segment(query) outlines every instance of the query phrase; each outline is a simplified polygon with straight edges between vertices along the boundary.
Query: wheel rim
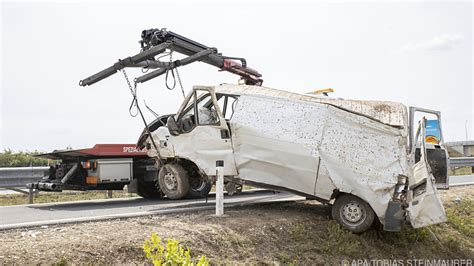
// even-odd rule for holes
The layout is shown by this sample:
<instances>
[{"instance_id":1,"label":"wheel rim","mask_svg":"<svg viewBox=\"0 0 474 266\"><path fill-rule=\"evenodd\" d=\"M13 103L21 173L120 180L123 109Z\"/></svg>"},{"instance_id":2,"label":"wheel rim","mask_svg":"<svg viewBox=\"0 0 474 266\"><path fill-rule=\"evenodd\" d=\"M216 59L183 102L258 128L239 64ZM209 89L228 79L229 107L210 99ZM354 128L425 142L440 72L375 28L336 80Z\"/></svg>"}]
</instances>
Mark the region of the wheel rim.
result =
<instances>
[{"instance_id":1,"label":"wheel rim","mask_svg":"<svg viewBox=\"0 0 474 266\"><path fill-rule=\"evenodd\" d=\"M352 225L357 225L361 224L365 220L366 212L364 206L363 206L359 203L355 201L351 201L345 205L341 208L341 217L348 223Z\"/></svg>"},{"instance_id":2,"label":"wheel rim","mask_svg":"<svg viewBox=\"0 0 474 266\"><path fill-rule=\"evenodd\" d=\"M204 178L200 177L196 178L192 178L190 181L190 185L191 189L195 190L196 191L201 191L206 186L206 182L205 182Z\"/></svg>"},{"instance_id":3,"label":"wheel rim","mask_svg":"<svg viewBox=\"0 0 474 266\"><path fill-rule=\"evenodd\" d=\"M164 177L164 184L166 189L170 191L176 191L178 187L178 182L176 176L171 171L167 171L167 172Z\"/></svg>"}]
</instances>

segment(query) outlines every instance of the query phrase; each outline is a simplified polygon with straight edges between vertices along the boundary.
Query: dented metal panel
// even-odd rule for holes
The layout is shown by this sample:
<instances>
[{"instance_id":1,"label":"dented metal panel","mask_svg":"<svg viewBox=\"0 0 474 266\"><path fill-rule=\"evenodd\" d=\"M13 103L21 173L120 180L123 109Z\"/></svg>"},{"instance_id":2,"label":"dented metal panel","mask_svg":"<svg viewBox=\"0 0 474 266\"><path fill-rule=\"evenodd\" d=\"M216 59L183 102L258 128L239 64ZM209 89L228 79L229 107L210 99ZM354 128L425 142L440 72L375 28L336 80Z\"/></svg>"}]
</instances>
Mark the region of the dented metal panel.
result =
<instances>
[{"instance_id":1,"label":"dented metal panel","mask_svg":"<svg viewBox=\"0 0 474 266\"><path fill-rule=\"evenodd\" d=\"M276 97L249 95L242 95L238 100L231 123L236 168L241 178L261 183L285 187L304 193L327 198L333 188L356 195L369 202L378 216L382 218L399 174L407 174L408 168L406 154L406 130L386 125L364 116L328 104L309 101L291 100ZM326 188L315 186L317 177L322 179L320 185L334 184ZM319 171L320 176L318 177L318 166L324 170Z\"/></svg>"},{"instance_id":2,"label":"dented metal panel","mask_svg":"<svg viewBox=\"0 0 474 266\"><path fill-rule=\"evenodd\" d=\"M319 144L322 132L322 125L327 106L320 105L316 106L305 102L298 102L269 97L243 95L238 100L231 123L231 127L233 134L233 143L236 165L240 177L251 181L285 187L308 194L313 194L315 186L319 160L316 148Z\"/></svg>"},{"instance_id":3,"label":"dented metal panel","mask_svg":"<svg viewBox=\"0 0 474 266\"><path fill-rule=\"evenodd\" d=\"M329 177L329 173L324 163L320 162L318 172L314 194L315 195L322 199L329 200L330 200L333 194L334 190L336 190L337 189L333 182Z\"/></svg>"},{"instance_id":4,"label":"dented metal panel","mask_svg":"<svg viewBox=\"0 0 474 266\"><path fill-rule=\"evenodd\" d=\"M149 157L171 158L175 157L185 159L195 163L205 174L212 176L216 174L216 161L224 160L224 174L231 176L238 175L234 164L233 151L230 139L221 139L220 130L220 126L198 126L189 133L176 136L171 136L167 128L163 127L158 129L152 133L153 138L159 146L159 152L158 156L154 148L148 149L147 153Z\"/></svg>"},{"instance_id":5,"label":"dented metal panel","mask_svg":"<svg viewBox=\"0 0 474 266\"><path fill-rule=\"evenodd\" d=\"M409 207L407 209L410 222L414 228L418 228L433 224L441 223L447 221L447 219L445 211L436 189L434 185L434 177L428 170L425 155L422 155L422 159L414 165L413 175L409 179L409 183L412 184L411 190L408 194Z\"/></svg>"},{"instance_id":6,"label":"dented metal panel","mask_svg":"<svg viewBox=\"0 0 474 266\"><path fill-rule=\"evenodd\" d=\"M401 174L407 175L409 171L408 161L406 153L406 138L407 134L405 130L389 126L364 117L331 106L324 127L322 139L319 149L321 160L325 165L333 182L339 191L353 194L363 199L370 204L376 214L382 220L393 190L397 182L397 176Z\"/></svg>"},{"instance_id":7,"label":"dented metal panel","mask_svg":"<svg viewBox=\"0 0 474 266\"><path fill-rule=\"evenodd\" d=\"M174 136L170 143L173 147L176 156L178 157L187 159L193 162L203 171L208 175L212 176L216 174L216 161L223 160L224 162L224 175L232 176L237 175L234 163L234 159L231 141L230 139L221 139L220 126L198 126L188 134L181 134L178 136Z\"/></svg>"}]
</instances>

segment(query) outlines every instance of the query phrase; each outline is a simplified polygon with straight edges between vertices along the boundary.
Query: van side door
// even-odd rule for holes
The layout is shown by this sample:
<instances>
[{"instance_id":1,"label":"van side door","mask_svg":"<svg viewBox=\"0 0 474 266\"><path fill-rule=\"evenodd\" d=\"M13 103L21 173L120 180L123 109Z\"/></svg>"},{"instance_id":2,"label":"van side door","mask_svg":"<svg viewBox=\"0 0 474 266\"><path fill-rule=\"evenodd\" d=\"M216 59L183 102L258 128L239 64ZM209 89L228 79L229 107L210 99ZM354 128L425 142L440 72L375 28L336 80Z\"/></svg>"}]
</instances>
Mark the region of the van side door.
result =
<instances>
[{"instance_id":1,"label":"van side door","mask_svg":"<svg viewBox=\"0 0 474 266\"><path fill-rule=\"evenodd\" d=\"M426 144L426 119L422 118L417 131L412 140L413 151L411 155L411 162L415 161L416 154L416 150L419 150L419 154L418 161L412 165L412 173L408 179L408 193L407 197L408 209L407 207L408 216L413 227L416 228L422 227L433 224L441 223L447 221L447 219L445 211L435 185L435 178L431 167L428 160Z\"/></svg>"}]
</instances>

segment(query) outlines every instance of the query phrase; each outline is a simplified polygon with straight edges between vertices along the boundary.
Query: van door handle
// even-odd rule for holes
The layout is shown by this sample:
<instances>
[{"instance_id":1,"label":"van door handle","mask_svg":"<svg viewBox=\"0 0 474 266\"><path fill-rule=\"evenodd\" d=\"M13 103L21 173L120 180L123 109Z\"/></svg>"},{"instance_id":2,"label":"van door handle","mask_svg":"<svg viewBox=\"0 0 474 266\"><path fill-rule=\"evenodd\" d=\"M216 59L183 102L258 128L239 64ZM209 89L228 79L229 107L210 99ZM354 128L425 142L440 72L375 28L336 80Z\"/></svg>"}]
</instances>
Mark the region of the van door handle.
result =
<instances>
[{"instance_id":1,"label":"van door handle","mask_svg":"<svg viewBox=\"0 0 474 266\"><path fill-rule=\"evenodd\" d=\"M221 132L221 139L230 139L230 135L229 130L223 129L219 132Z\"/></svg>"}]
</instances>

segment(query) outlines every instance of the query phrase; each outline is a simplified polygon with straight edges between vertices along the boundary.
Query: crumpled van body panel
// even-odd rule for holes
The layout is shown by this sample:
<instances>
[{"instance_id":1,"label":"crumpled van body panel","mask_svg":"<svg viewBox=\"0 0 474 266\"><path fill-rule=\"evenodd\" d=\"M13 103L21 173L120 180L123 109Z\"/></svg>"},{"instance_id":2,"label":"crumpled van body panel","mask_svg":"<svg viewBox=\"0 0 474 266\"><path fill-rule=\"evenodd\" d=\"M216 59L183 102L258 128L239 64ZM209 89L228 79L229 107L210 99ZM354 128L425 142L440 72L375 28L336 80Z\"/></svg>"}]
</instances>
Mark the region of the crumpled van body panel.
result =
<instances>
[{"instance_id":1,"label":"crumpled van body panel","mask_svg":"<svg viewBox=\"0 0 474 266\"><path fill-rule=\"evenodd\" d=\"M375 120L325 103L299 101L270 97L244 95L239 98L231 123L235 161L240 178L254 182L284 187L318 197L316 185L318 178L323 178L324 172L318 171L319 167L325 167L329 178L340 192L352 193L368 202L382 220L399 174L408 175L409 168L406 153L406 141L407 133L405 129L386 125Z\"/></svg>"}]
</instances>

